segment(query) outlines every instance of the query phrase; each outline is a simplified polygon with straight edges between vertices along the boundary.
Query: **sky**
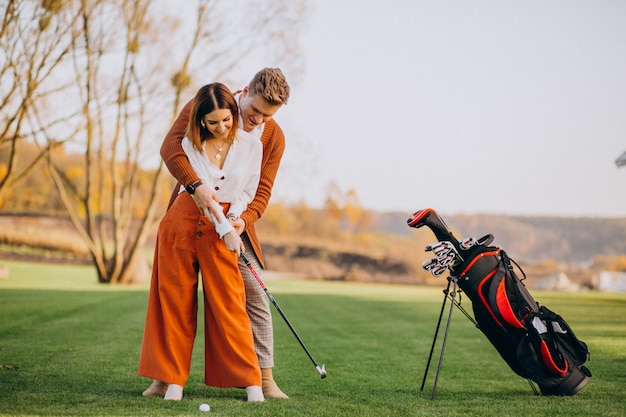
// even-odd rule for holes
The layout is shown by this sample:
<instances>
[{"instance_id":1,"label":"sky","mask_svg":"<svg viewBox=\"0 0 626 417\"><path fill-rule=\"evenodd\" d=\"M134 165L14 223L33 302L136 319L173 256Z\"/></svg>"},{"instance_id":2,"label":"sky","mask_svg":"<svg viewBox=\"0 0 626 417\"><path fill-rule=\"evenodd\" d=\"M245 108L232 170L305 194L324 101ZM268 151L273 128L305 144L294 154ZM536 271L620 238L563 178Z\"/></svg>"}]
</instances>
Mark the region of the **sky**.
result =
<instances>
[{"instance_id":1,"label":"sky","mask_svg":"<svg viewBox=\"0 0 626 417\"><path fill-rule=\"evenodd\" d=\"M301 46L306 70L296 79L289 102L274 116L286 133L287 147L274 189L272 201L299 202L321 208L332 182L344 192L354 189L364 209L380 211L404 211L409 214L428 206L443 213L615 217L626 217L626 167L618 168L614 162L626 149L626 0L509 1L447 0L311 0L308 17L303 21Z\"/></svg>"}]
</instances>

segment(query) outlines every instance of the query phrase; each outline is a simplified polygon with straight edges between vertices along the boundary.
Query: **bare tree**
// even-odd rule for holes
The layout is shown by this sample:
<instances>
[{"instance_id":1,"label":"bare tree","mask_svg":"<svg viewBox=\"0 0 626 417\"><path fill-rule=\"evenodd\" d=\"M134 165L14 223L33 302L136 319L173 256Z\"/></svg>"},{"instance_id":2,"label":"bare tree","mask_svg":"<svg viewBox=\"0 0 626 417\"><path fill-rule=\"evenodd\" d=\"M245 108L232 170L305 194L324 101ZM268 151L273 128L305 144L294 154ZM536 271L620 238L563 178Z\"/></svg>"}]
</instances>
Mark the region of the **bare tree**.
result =
<instances>
[{"instance_id":1,"label":"bare tree","mask_svg":"<svg viewBox=\"0 0 626 417\"><path fill-rule=\"evenodd\" d=\"M36 2L25 0L8 0L1 11L0 47L4 54L0 58L0 151L5 152L4 164L0 168L0 193L8 186L26 176L33 168L49 151L49 146L44 146L37 158L24 166L18 168L16 164L20 140L33 137L35 133L26 126L26 119L33 103L44 99L55 91L62 89L63 85L45 86L45 82L53 77L69 51L76 16L69 15L60 10L61 1L42 1L39 7ZM60 145L56 142L48 145Z\"/></svg>"},{"instance_id":2,"label":"bare tree","mask_svg":"<svg viewBox=\"0 0 626 417\"><path fill-rule=\"evenodd\" d=\"M49 24L61 25L56 21L70 22L67 31L57 34L62 40L50 50L61 51L59 63L50 73L40 87L48 93L30 100L22 116L34 140L41 144L51 177L72 223L87 247L97 271L99 281L105 283L127 283L139 279L133 266L142 261L141 251L151 230L162 213L159 195L169 192L169 182L164 186L163 166L158 155L161 139L181 104L181 99L194 84L193 78L214 79L222 77L243 59L262 50L277 63L288 54L294 58L284 62L297 62L293 44L304 2L270 1L259 8L254 1L240 2L233 8L232 3L213 0L199 0L194 4L162 0L22 0L24 7L34 10L46 9ZM84 176L68 176L53 153L44 151L60 143L68 150L82 155ZM291 32L291 36L281 36L280 21L285 21L284 31ZM36 35L22 33L14 36L32 37ZM176 13L168 13L167 7L175 7ZM37 56L51 51L38 51Z\"/></svg>"}]
</instances>

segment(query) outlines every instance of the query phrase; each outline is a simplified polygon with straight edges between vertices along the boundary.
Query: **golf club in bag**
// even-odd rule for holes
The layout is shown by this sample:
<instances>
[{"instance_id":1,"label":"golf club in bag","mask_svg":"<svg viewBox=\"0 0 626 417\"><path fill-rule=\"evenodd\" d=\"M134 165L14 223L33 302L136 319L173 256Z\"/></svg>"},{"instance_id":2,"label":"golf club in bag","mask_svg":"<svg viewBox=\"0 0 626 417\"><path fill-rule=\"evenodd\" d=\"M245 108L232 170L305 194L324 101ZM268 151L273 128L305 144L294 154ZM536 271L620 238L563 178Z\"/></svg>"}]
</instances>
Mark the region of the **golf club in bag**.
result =
<instances>
[{"instance_id":1,"label":"golf club in bag","mask_svg":"<svg viewBox=\"0 0 626 417\"><path fill-rule=\"evenodd\" d=\"M320 375L323 380L327 375L325 367L323 363L320 367L306 347L304 343L284 313L275 299L267 288L262 280L252 265L243 252L242 251L240 255L247 266L276 309L282 317L287 325L302 347L314 365L316 369Z\"/></svg>"},{"instance_id":2,"label":"golf club in bag","mask_svg":"<svg viewBox=\"0 0 626 417\"><path fill-rule=\"evenodd\" d=\"M520 376L528 379L533 390L537 392L532 382L537 383L542 395L574 395L588 383L592 373L584 365L589 357L589 350L586 344L577 338L568 324L562 317L535 301L515 272L513 265L525 276L519 265L509 258L505 251L492 245L493 235L487 235L479 239L470 238L458 241L434 209L426 209L415 212L407 221L408 226L416 228L427 226L439 241L424 248L434 253L434 258L423 263L423 267L437 277L449 270L448 284L422 384L423 390L446 302L451 302L431 400L434 396L453 308L458 307L485 335L512 370ZM456 297L457 293L464 292L472 302L473 318L460 304Z\"/></svg>"}]
</instances>

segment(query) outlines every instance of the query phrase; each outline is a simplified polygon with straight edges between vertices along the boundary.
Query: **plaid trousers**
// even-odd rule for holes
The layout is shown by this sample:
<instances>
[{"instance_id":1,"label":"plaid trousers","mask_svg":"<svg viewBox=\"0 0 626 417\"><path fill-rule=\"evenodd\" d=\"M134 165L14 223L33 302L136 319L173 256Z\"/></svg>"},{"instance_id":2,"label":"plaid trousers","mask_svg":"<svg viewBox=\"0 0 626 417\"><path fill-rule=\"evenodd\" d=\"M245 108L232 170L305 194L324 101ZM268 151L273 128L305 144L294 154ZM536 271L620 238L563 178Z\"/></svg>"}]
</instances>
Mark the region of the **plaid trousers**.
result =
<instances>
[{"instance_id":1,"label":"plaid trousers","mask_svg":"<svg viewBox=\"0 0 626 417\"><path fill-rule=\"evenodd\" d=\"M269 298L248 267L240 256L238 263L243 279L244 283L246 299L246 310L250 320L253 334L255 350L257 354L259 363L261 369L270 368L274 368L274 357L273 353L274 349L273 328ZM242 233L241 237L244 244L246 256L259 276L263 279L262 268L256 256L246 233Z\"/></svg>"}]
</instances>

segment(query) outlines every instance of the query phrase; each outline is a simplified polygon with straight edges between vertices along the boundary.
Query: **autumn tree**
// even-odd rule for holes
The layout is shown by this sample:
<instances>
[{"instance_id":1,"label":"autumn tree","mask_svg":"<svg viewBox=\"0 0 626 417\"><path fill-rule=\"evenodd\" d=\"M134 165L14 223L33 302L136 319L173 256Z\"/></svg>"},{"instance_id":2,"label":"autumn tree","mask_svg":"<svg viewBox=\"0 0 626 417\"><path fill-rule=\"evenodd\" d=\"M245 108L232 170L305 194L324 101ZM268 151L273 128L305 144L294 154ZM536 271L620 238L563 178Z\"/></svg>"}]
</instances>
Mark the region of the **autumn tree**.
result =
<instances>
[{"instance_id":1,"label":"autumn tree","mask_svg":"<svg viewBox=\"0 0 626 417\"><path fill-rule=\"evenodd\" d=\"M262 51L280 61L281 53L293 53L298 18L302 16L302 1L289 2L276 0L262 3L244 1L236 3L205 0L184 3L152 0L24 0L18 3L33 13L18 13L16 19L32 19L33 15L45 17L39 28L11 33L15 39L25 43L50 28L67 26L67 30L57 34L59 44L38 46L36 56L59 53L59 63L37 88L48 93L31 97L22 117L28 120L30 136L40 145L52 180L70 220L87 247L97 271L99 281L106 283L126 283L136 279L134 265L142 260L140 251L164 208L158 205L159 194L172 191L162 187L163 166L158 154L163 136L180 107L201 84L215 80L226 81L226 74L250 54ZM81 155L82 161L71 172L67 172L54 152L43 151L60 143L70 152ZM14 122L11 132L18 131Z\"/></svg>"},{"instance_id":2,"label":"autumn tree","mask_svg":"<svg viewBox=\"0 0 626 417\"><path fill-rule=\"evenodd\" d=\"M324 211L329 220L334 223L334 227L343 229L354 233L367 231L371 226L371 216L361 203L356 190L350 189L345 192L332 180L327 187L327 195L324 206Z\"/></svg>"},{"instance_id":3,"label":"autumn tree","mask_svg":"<svg viewBox=\"0 0 626 417\"><path fill-rule=\"evenodd\" d=\"M12 184L26 177L47 154L51 146L58 145L58 142L43 145L36 156L27 163L20 165L16 163L19 156L19 142L36 134L36 130L48 127L32 125L29 121L33 104L44 101L63 85L51 81L68 55L72 40L77 16L63 12L60 1L9 0L1 6L0 39L0 83L0 151L4 157L0 165L0 201L4 191ZM47 120L48 126L60 121L50 118Z\"/></svg>"}]
</instances>

